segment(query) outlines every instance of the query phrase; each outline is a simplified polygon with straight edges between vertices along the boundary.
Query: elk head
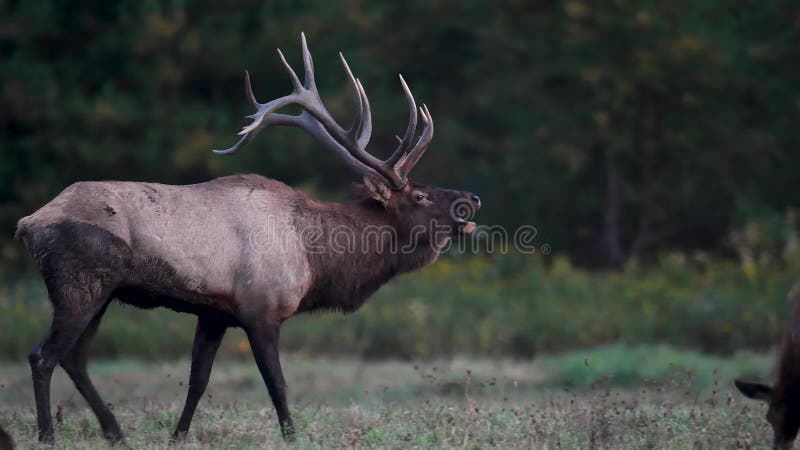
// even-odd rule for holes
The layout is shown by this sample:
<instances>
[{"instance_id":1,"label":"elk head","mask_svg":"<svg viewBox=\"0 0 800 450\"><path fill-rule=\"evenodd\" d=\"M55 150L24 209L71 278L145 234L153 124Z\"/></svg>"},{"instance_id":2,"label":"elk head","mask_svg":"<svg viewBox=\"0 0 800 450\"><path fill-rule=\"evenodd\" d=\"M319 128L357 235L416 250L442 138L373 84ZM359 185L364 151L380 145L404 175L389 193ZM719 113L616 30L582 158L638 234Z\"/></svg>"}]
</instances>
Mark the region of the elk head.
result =
<instances>
[{"instance_id":1,"label":"elk head","mask_svg":"<svg viewBox=\"0 0 800 450\"><path fill-rule=\"evenodd\" d=\"M768 407L766 418L773 430L773 449L791 449L800 428L800 285L796 285L789 294L793 304L789 327L784 336L776 370L777 378L773 386L769 386L761 383L739 380L735 380L735 385L744 396L767 403Z\"/></svg>"},{"instance_id":2,"label":"elk head","mask_svg":"<svg viewBox=\"0 0 800 450\"><path fill-rule=\"evenodd\" d=\"M742 394L749 398L766 402L769 406L766 417L773 429L773 448L777 450L791 449L800 427L800 402L797 397L800 393L800 385L794 380L785 387L771 387L760 383L740 380L736 379L734 384Z\"/></svg>"},{"instance_id":3,"label":"elk head","mask_svg":"<svg viewBox=\"0 0 800 450\"><path fill-rule=\"evenodd\" d=\"M409 120L402 138L398 136L398 145L384 161L365 151L372 133L372 120L369 102L361 81L354 76L342 53L340 58L352 88L356 112L352 125L346 129L338 124L323 103L315 83L313 62L304 34L301 34L304 77L303 83L278 49L278 53L293 86L293 93L264 103L258 103L253 93L249 73L245 72L245 87L247 98L257 112L248 116L253 121L239 132L240 140L233 146L224 150L213 150L218 154L230 154L238 151L260 131L272 125L292 126L301 128L341 158L356 172L362 176L363 182L355 188L371 207L385 209L400 234L416 233L418 238L425 236L440 244L450 236L473 233L476 223L467 220L480 208L480 199L473 193L426 186L410 180L408 174L426 151L432 139L434 130L433 120L427 106L417 107L414 98L403 77L398 76L409 106ZM300 106L301 113L297 115L280 114L276 111L290 105ZM418 117L422 120L423 128L417 137Z\"/></svg>"}]
</instances>

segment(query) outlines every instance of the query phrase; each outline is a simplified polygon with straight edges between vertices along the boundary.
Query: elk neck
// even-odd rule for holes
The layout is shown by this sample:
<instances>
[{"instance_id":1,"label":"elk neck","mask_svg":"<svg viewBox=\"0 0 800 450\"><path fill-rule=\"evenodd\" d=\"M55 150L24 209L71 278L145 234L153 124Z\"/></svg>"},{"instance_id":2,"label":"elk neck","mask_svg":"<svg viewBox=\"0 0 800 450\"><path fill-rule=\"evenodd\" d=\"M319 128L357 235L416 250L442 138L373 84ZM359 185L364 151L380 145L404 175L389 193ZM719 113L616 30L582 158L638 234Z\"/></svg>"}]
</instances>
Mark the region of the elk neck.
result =
<instances>
[{"instance_id":1,"label":"elk neck","mask_svg":"<svg viewBox=\"0 0 800 450\"><path fill-rule=\"evenodd\" d=\"M435 261L440 252L423 236L413 236L399 220L375 201L368 199L345 202L325 202L308 199L297 205L294 216L296 229L303 242L312 275L312 285L300 305L298 312L330 309L351 312L356 310L381 286L395 275L417 269Z\"/></svg>"}]
</instances>

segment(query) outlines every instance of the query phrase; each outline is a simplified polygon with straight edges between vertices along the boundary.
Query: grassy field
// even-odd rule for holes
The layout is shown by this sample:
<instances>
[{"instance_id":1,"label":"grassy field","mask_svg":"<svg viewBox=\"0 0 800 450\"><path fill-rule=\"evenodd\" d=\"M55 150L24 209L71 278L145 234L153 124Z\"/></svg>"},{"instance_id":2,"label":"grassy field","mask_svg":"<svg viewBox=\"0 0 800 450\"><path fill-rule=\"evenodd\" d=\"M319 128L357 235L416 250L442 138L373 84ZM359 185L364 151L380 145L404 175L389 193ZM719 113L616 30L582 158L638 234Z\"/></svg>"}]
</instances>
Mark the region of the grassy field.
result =
<instances>
[{"instance_id":1,"label":"grassy field","mask_svg":"<svg viewBox=\"0 0 800 450\"><path fill-rule=\"evenodd\" d=\"M764 406L741 399L730 387L733 376L743 375L766 378L772 364L769 354L740 354L723 359L662 347L609 346L528 360L458 358L423 362L365 362L360 360L309 358L299 354L286 354L284 362L298 434L293 444L280 439L274 414L254 364L247 360L222 360L215 368L207 394L200 406L184 448L350 448L354 447L407 448L765 448L770 431L763 418ZM161 363L133 361L95 362L89 369L101 393L110 402L132 448L164 448L182 406L188 372L188 361ZM36 426L27 365L5 363L0 370L0 422L10 430L22 448L36 447ZM58 448L106 448L93 415L60 369L54 380L54 408L56 412Z\"/></svg>"}]
</instances>

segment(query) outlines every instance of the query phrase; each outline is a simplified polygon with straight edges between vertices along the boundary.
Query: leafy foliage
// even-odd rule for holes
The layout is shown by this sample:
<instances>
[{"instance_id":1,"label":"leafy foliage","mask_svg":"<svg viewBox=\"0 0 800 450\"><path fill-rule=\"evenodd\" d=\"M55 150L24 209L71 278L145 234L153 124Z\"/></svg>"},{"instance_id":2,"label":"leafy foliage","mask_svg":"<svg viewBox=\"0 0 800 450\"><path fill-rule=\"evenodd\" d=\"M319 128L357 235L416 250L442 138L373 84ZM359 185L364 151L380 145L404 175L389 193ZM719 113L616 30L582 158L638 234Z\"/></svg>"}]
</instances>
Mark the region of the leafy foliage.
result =
<instances>
[{"instance_id":1,"label":"leafy foliage","mask_svg":"<svg viewBox=\"0 0 800 450\"><path fill-rule=\"evenodd\" d=\"M299 31L307 31L314 52L322 93L333 112L344 118L352 106L335 53L342 49L370 92L378 132L371 147L378 153L388 152L406 114L395 74L403 72L419 99L430 105L437 123L436 141L414 176L436 185L470 188L484 198L483 222L511 227L533 223L555 248L582 264L619 266L632 255L654 255L659 248L724 250L729 231L765 214L780 214L800 202L795 175L800 168L800 96L797 87L800 51L800 12L792 2L769 1L585 2L462 1L346 2L172 1L50 1L2 1L0 12L0 271L16 272L23 268L22 246L9 242L16 220L38 208L71 182L92 179L124 179L186 184L237 171L255 171L330 196L342 196L351 177L341 164L296 130L266 132L246 151L232 158L213 157L208 150L230 145L248 107L240 86L244 67L253 73L257 97L264 99L285 94L290 87L272 49L282 47L296 62Z\"/></svg>"},{"instance_id":2,"label":"leafy foliage","mask_svg":"<svg viewBox=\"0 0 800 450\"><path fill-rule=\"evenodd\" d=\"M786 328L790 307L787 297L800 267L798 260L781 269L736 264L726 261L692 261L677 253L662 257L654 268L631 263L620 273L595 273L573 267L562 257L546 266L541 258L513 255L441 260L427 270L404 276L382 289L356 315L324 314L301 315L287 322L282 330L282 347L298 353L361 356L367 358L430 358L463 354L528 358L533 356L608 343L657 343L727 355L741 349L769 349L775 345ZM191 347L195 318L163 310L138 311L128 306L113 304L104 318L92 351L99 357L136 357L154 359L185 356ZM0 329L6 330L0 340L0 358L21 360L47 329L51 316L46 295L39 282L20 282L0 292ZM242 332L234 331L226 337L223 354L250 359L250 349ZM601 359L619 362L611 352Z\"/></svg>"}]
</instances>

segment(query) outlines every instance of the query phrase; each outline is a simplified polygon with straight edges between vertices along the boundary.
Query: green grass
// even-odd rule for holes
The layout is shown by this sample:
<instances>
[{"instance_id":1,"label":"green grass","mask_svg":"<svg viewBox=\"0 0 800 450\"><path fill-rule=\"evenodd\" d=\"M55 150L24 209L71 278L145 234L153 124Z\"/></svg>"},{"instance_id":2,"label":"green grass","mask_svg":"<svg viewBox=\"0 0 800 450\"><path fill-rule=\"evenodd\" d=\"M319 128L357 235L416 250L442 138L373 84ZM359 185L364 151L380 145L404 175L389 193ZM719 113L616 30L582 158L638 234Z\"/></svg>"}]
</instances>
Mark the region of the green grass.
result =
<instances>
[{"instance_id":1,"label":"green grass","mask_svg":"<svg viewBox=\"0 0 800 450\"><path fill-rule=\"evenodd\" d=\"M772 359L767 355L739 355L733 358L715 358L665 347L637 347L609 346L524 361L508 359L460 358L413 362L392 361L368 362L357 359L308 358L297 354L284 355L284 364L290 388L290 402L298 430L297 441L288 444L280 438L274 413L253 362L226 360L215 367L207 394L202 401L184 448L558 448L766 448L770 434L762 405L744 399L731 389L731 379L741 372L767 379ZM188 362L153 363L129 360L93 363L89 369L103 397L111 403L132 448L163 448L177 420L185 394ZM36 425L28 370L24 364L7 364L0 369L0 421L15 437L22 448L36 447ZM57 425L57 448L105 448L96 420L60 370L54 380L53 403L60 419ZM696 374L690 381L686 370Z\"/></svg>"},{"instance_id":2,"label":"green grass","mask_svg":"<svg viewBox=\"0 0 800 450\"><path fill-rule=\"evenodd\" d=\"M599 383L607 383L614 386L635 386L640 384L661 385L665 383L678 385L696 390L711 389L721 379L729 380L738 376L750 376L762 374L765 367L771 367L772 357L762 353L744 352L725 358L706 355L693 351L680 350L664 345L629 346L617 344L585 350L578 350L554 356L546 356L537 360L538 365L550 373L548 380L552 386L566 388L588 388Z\"/></svg>"}]
</instances>

